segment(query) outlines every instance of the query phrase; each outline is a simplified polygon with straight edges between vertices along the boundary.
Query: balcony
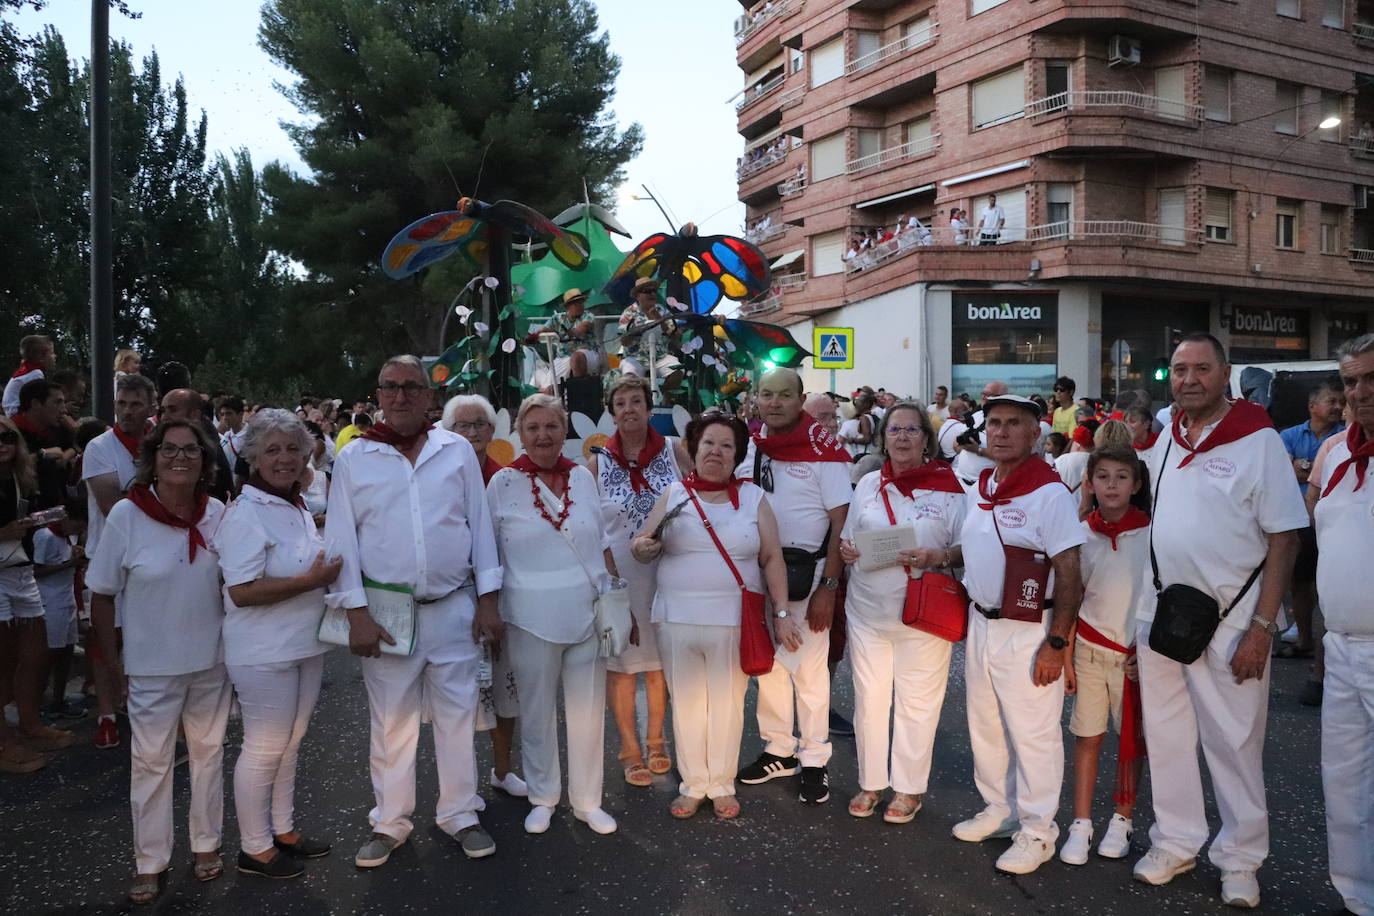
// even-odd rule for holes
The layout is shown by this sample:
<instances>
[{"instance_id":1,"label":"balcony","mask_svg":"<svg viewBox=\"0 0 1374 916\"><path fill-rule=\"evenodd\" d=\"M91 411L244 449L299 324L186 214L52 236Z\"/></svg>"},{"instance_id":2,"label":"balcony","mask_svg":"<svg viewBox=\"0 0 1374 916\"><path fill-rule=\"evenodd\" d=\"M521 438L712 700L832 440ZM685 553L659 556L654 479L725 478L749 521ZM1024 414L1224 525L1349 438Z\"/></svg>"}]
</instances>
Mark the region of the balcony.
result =
<instances>
[{"instance_id":1,"label":"balcony","mask_svg":"<svg viewBox=\"0 0 1374 916\"><path fill-rule=\"evenodd\" d=\"M780 197L787 198L801 193L806 188L806 179L804 175L800 175L786 180L777 185L777 191Z\"/></svg>"},{"instance_id":2,"label":"balcony","mask_svg":"<svg viewBox=\"0 0 1374 916\"><path fill-rule=\"evenodd\" d=\"M1349 150L1355 156L1361 158L1374 159L1374 138L1368 137L1352 139L1349 144Z\"/></svg>"},{"instance_id":3,"label":"balcony","mask_svg":"<svg viewBox=\"0 0 1374 916\"><path fill-rule=\"evenodd\" d=\"M1202 105L1161 98L1133 91L1106 90L1062 92L1030 102L1025 108L1025 115L1032 118L1065 112L1081 112L1096 109L1119 109L1169 120L1196 124L1201 122L1204 112Z\"/></svg>"},{"instance_id":4,"label":"balcony","mask_svg":"<svg viewBox=\"0 0 1374 916\"><path fill-rule=\"evenodd\" d=\"M771 213L767 218L767 223L763 225L757 225L744 233L746 240L758 245L779 237L786 233L787 225L780 221L775 221Z\"/></svg>"},{"instance_id":5,"label":"balcony","mask_svg":"<svg viewBox=\"0 0 1374 916\"><path fill-rule=\"evenodd\" d=\"M846 165L846 174L855 174L869 169L931 154L938 149L940 135L936 133L930 136L848 161Z\"/></svg>"},{"instance_id":6,"label":"balcony","mask_svg":"<svg viewBox=\"0 0 1374 916\"><path fill-rule=\"evenodd\" d=\"M770 167L785 160L790 149L789 144L782 144L768 149L755 158L741 164L737 169L737 180L741 182L750 177L766 170Z\"/></svg>"},{"instance_id":7,"label":"balcony","mask_svg":"<svg viewBox=\"0 0 1374 916\"><path fill-rule=\"evenodd\" d=\"M767 23L795 11L800 8L800 0L777 0L770 3L766 0L759 6L767 7L757 13L750 12L736 20L735 39L737 47L741 45Z\"/></svg>"},{"instance_id":8,"label":"balcony","mask_svg":"<svg viewBox=\"0 0 1374 916\"><path fill-rule=\"evenodd\" d=\"M806 283L809 275L803 271L780 275L775 275L773 279L774 285L778 290L783 291L798 289L802 288Z\"/></svg>"},{"instance_id":9,"label":"balcony","mask_svg":"<svg viewBox=\"0 0 1374 916\"><path fill-rule=\"evenodd\" d=\"M1356 42L1374 44L1374 23L1357 22L1353 22L1352 29L1353 36Z\"/></svg>"},{"instance_id":10,"label":"balcony","mask_svg":"<svg viewBox=\"0 0 1374 916\"><path fill-rule=\"evenodd\" d=\"M1111 220L1071 220L1029 227L1025 231L1025 239L1032 242L1051 241L1078 241L1100 239L1145 242L1153 242L1166 245L1200 245L1203 241L1203 231L1196 228L1172 226L1135 221Z\"/></svg>"},{"instance_id":11,"label":"balcony","mask_svg":"<svg viewBox=\"0 0 1374 916\"><path fill-rule=\"evenodd\" d=\"M785 74L779 73L778 75L746 89L735 106L737 114L742 112L755 102L779 89L785 81Z\"/></svg>"},{"instance_id":12,"label":"balcony","mask_svg":"<svg viewBox=\"0 0 1374 916\"><path fill-rule=\"evenodd\" d=\"M1364 249L1350 248L1348 258L1350 263L1359 267L1374 268L1374 249Z\"/></svg>"},{"instance_id":13,"label":"balcony","mask_svg":"<svg viewBox=\"0 0 1374 916\"><path fill-rule=\"evenodd\" d=\"M904 36L900 39L878 48L848 62L845 67L845 76L853 76L883 65L911 51L917 50L931 43L937 36L938 23L931 22L928 26Z\"/></svg>"},{"instance_id":14,"label":"balcony","mask_svg":"<svg viewBox=\"0 0 1374 916\"><path fill-rule=\"evenodd\" d=\"M805 84L803 84L785 91L779 99L779 110L786 110L800 104L803 100L805 96L807 88Z\"/></svg>"},{"instance_id":15,"label":"balcony","mask_svg":"<svg viewBox=\"0 0 1374 916\"><path fill-rule=\"evenodd\" d=\"M737 315L741 318L755 318L781 310L782 306L782 293L776 289L761 299L743 303L739 308Z\"/></svg>"}]
</instances>

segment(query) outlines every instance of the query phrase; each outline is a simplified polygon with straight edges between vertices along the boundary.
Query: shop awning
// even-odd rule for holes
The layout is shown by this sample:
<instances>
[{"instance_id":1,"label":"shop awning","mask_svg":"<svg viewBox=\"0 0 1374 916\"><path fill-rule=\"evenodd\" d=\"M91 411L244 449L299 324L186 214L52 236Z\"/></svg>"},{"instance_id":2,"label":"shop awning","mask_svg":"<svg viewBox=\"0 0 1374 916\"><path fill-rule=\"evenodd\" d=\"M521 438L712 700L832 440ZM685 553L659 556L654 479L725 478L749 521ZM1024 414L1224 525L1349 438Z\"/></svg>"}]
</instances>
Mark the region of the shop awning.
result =
<instances>
[{"instance_id":1,"label":"shop awning","mask_svg":"<svg viewBox=\"0 0 1374 916\"><path fill-rule=\"evenodd\" d=\"M802 257L805 253L805 249L799 249L783 254L769 266L774 270L790 265Z\"/></svg>"},{"instance_id":2,"label":"shop awning","mask_svg":"<svg viewBox=\"0 0 1374 916\"><path fill-rule=\"evenodd\" d=\"M928 183L917 187L856 204L855 208L860 209L881 204L926 192L933 191L936 186L932 183Z\"/></svg>"}]
</instances>

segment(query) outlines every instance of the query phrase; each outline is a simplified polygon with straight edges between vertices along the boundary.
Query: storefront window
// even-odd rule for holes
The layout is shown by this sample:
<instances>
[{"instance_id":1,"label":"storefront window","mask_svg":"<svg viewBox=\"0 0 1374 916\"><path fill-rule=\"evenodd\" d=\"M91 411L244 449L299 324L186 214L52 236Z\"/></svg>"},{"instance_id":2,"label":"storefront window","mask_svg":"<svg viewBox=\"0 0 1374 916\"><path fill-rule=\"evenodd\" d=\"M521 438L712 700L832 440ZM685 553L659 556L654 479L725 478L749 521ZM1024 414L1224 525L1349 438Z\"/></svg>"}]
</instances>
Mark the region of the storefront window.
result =
<instances>
[{"instance_id":1,"label":"storefront window","mask_svg":"<svg viewBox=\"0 0 1374 916\"><path fill-rule=\"evenodd\" d=\"M1230 360L1234 364L1308 359L1309 355L1309 312L1302 310L1243 306L1237 305L1232 309Z\"/></svg>"},{"instance_id":2,"label":"storefront window","mask_svg":"<svg viewBox=\"0 0 1374 916\"><path fill-rule=\"evenodd\" d=\"M1057 294L995 293L955 293L952 299L952 386L954 391L977 394L988 381L1005 381L1014 394L1028 395L1035 394L1048 395L1058 374Z\"/></svg>"},{"instance_id":3,"label":"storefront window","mask_svg":"<svg viewBox=\"0 0 1374 916\"><path fill-rule=\"evenodd\" d=\"M1331 312L1328 324L1328 358L1335 358L1340 346L1347 341L1363 335L1368 332L1370 326L1368 314L1353 312Z\"/></svg>"}]
</instances>

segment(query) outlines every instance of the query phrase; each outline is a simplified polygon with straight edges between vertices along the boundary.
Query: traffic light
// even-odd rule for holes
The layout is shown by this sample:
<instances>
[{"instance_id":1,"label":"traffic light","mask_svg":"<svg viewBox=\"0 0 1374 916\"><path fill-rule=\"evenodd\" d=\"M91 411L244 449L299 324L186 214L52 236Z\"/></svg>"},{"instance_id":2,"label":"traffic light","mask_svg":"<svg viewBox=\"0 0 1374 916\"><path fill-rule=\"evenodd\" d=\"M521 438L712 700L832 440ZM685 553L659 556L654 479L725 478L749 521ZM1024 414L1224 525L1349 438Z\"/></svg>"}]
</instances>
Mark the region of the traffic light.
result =
<instances>
[{"instance_id":1,"label":"traffic light","mask_svg":"<svg viewBox=\"0 0 1374 916\"><path fill-rule=\"evenodd\" d=\"M1168 359L1161 357L1155 361L1155 366L1153 374L1154 380L1158 382L1164 382L1168 380L1169 372L1169 366Z\"/></svg>"}]
</instances>

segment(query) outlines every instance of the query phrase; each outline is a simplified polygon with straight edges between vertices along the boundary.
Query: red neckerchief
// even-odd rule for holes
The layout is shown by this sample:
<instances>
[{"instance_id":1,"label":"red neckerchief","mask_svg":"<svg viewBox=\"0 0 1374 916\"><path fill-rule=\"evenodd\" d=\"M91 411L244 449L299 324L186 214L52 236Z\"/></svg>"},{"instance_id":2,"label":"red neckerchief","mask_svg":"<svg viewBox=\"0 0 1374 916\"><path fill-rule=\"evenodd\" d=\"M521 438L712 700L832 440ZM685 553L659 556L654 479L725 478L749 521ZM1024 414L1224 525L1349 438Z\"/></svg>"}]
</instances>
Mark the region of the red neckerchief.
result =
<instances>
[{"instance_id":1,"label":"red neckerchief","mask_svg":"<svg viewBox=\"0 0 1374 916\"><path fill-rule=\"evenodd\" d=\"M1143 444L1132 443L1133 448L1138 451L1144 451L1152 448L1159 438L1160 433L1150 432Z\"/></svg>"},{"instance_id":2,"label":"red neckerchief","mask_svg":"<svg viewBox=\"0 0 1374 916\"><path fill-rule=\"evenodd\" d=\"M578 466L566 457L560 455L552 468L541 468L527 454L523 454L508 467L533 475L540 473L556 473L562 476L565 490L566 490L571 471Z\"/></svg>"},{"instance_id":3,"label":"red neckerchief","mask_svg":"<svg viewBox=\"0 0 1374 916\"><path fill-rule=\"evenodd\" d=\"M527 455L522 455L509 466L528 475L534 507L539 511L540 515L556 529L561 531L573 505L570 480L571 470L578 466L561 454L552 468L541 468ZM561 476L562 490L562 507L559 515L556 519L550 514L538 487L538 476L540 472L557 474Z\"/></svg>"},{"instance_id":4,"label":"red neckerchief","mask_svg":"<svg viewBox=\"0 0 1374 916\"><path fill-rule=\"evenodd\" d=\"M484 458L481 469L484 485L490 482L491 478L500 470L505 467L493 459L489 455Z\"/></svg>"},{"instance_id":5,"label":"red neckerchief","mask_svg":"<svg viewBox=\"0 0 1374 916\"><path fill-rule=\"evenodd\" d=\"M1074 429L1072 436L1072 441L1089 451L1094 445L1093 433L1085 426L1080 425Z\"/></svg>"},{"instance_id":6,"label":"red neckerchief","mask_svg":"<svg viewBox=\"0 0 1374 916\"><path fill-rule=\"evenodd\" d=\"M739 509L739 489L741 481L733 476L722 482L710 481L700 477L694 469L682 481L684 487L690 491L705 492L712 492L727 491L733 508Z\"/></svg>"},{"instance_id":7,"label":"red neckerchief","mask_svg":"<svg viewBox=\"0 0 1374 916\"><path fill-rule=\"evenodd\" d=\"M201 492L198 497L194 517L188 521L173 514L146 485L136 484L130 488L127 498L151 519L171 527L188 530L189 550L189 562L194 562L198 547L208 547L198 527L206 512L208 504L208 494Z\"/></svg>"},{"instance_id":8,"label":"red neckerchief","mask_svg":"<svg viewBox=\"0 0 1374 916\"><path fill-rule=\"evenodd\" d=\"M1209 434L1195 447L1189 444L1182 431L1183 412L1179 411L1173 419L1171 431L1174 442L1189 453L1183 459L1177 467L1182 468L1188 465L1195 456L1219 446L1234 442L1262 429L1273 428L1273 423L1265 409L1249 401L1238 399L1230 402L1230 409Z\"/></svg>"},{"instance_id":9,"label":"red neckerchief","mask_svg":"<svg viewBox=\"0 0 1374 916\"><path fill-rule=\"evenodd\" d=\"M752 438L757 449L772 460L798 462L833 462L850 463L853 459L833 435L804 410L797 423L790 432L783 434L770 433L766 438L754 433Z\"/></svg>"},{"instance_id":10,"label":"red neckerchief","mask_svg":"<svg viewBox=\"0 0 1374 916\"><path fill-rule=\"evenodd\" d=\"M136 462L139 458L140 447L143 436L135 437L126 433L116 424L111 427L115 437L126 449Z\"/></svg>"},{"instance_id":11,"label":"red neckerchief","mask_svg":"<svg viewBox=\"0 0 1374 916\"><path fill-rule=\"evenodd\" d=\"M652 427L648 427L646 439L635 460L631 461L625 457L619 430L607 442L603 449L613 460L628 472L633 491L637 493L650 487L643 471L652 460L665 447L666 439L660 432Z\"/></svg>"},{"instance_id":12,"label":"red neckerchief","mask_svg":"<svg viewBox=\"0 0 1374 916\"><path fill-rule=\"evenodd\" d=\"M42 373L44 371L42 365L32 364L24 360L14 372L11 378L18 378L35 371Z\"/></svg>"},{"instance_id":13,"label":"red neckerchief","mask_svg":"<svg viewBox=\"0 0 1374 916\"><path fill-rule=\"evenodd\" d=\"M1126 510L1121 519L1114 523L1106 521L1101 514L1100 509L1095 509L1087 516L1087 521L1091 530L1110 539L1113 551L1118 550L1117 537L1125 532L1146 527L1150 524L1150 518L1147 513L1132 504Z\"/></svg>"},{"instance_id":14,"label":"red neckerchief","mask_svg":"<svg viewBox=\"0 0 1374 916\"><path fill-rule=\"evenodd\" d=\"M432 424L409 436L403 435L385 423L379 421L359 436L362 438L393 446L399 451L404 452L409 451L416 443L426 436L427 432L435 428Z\"/></svg>"},{"instance_id":15,"label":"red neckerchief","mask_svg":"<svg viewBox=\"0 0 1374 916\"><path fill-rule=\"evenodd\" d=\"M1034 456L1030 456L1011 471L1006 478L997 484L997 491L995 495L988 493L988 485L997 469L989 468L982 471L979 478L978 491L984 501L978 504L981 509L992 509L997 505L1009 503L1012 499L1035 491L1044 486L1054 483L1064 486L1063 482L1054 468Z\"/></svg>"},{"instance_id":16,"label":"red neckerchief","mask_svg":"<svg viewBox=\"0 0 1374 916\"><path fill-rule=\"evenodd\" d=\"M1141 698L1138 681L1123 677L1122 710L1119 740L1118 763L1114 800L1119 804L1133 804L1136 798L1136 786L1134 762L1147 754L1142 728ZM1136 655L1136 648L1122 646L1109 639L1080 617L1077 622L1077 634L1087 642L1130 657Z\"/></svg>"},{"instance_id":17,"label":"red neckerchief","mask_svg":"<svg viewBox=\"0 0 1374 916\"><path fill-rule=\"evenodd\" d=\"M18 413L10 418L14 425L21 430L41 439L45 439L47 435L46 431L40 429L36 426L22 413Z\"/></svg>"},{"instance_id":18,"label":"red neckerchief","mask_svg":"<svg viewBox=\"0 0 1374 916\"><path fill-rule=\"evenodd\" d=\"M1358 424L1353 424L1347 429L1346 444L1352 455L1333 469L1326 487L1321 495L1324 497L1330 494L1343 478L1348 468L1353 464L1356 470L1356 482L1353 490L1358 491L1363 484L1371 457L1374 457L1374 440L1366 436L1362 427Z\"/></svg>"},{"instance_id":19,"label":"red neckerchief","mask_svg":"<svg viewBox=\"0 0 1374 916\"><path fill-rule=\"evenodd\" d=\"M266 494L277 498L302 509L307 507L301 495L301 482L295 481L289 489L285 490L280 489L268 483L257 470L253 470L245 483L256 488Z\"/></svg>"},{"instance_id":20,"label":"red neckerchief","mask_svg":"<svg viewBox=\"0 0 1374 916\"><path fill-rule=\"evenodd\" d=\"M890 484L894 485L906 498L910 499L914 490L919 489L953 493L964 493L963 489L954 473L950 464L939 460L932 460L896 475L890 459L883 463L880 474L880 488Z\"/></svg>"}]
</instances>

